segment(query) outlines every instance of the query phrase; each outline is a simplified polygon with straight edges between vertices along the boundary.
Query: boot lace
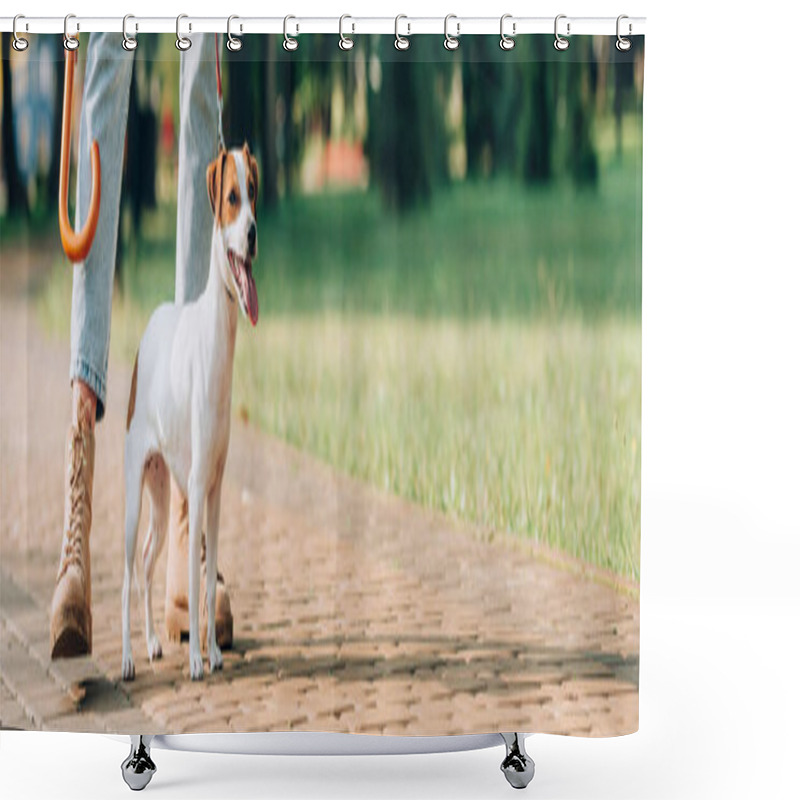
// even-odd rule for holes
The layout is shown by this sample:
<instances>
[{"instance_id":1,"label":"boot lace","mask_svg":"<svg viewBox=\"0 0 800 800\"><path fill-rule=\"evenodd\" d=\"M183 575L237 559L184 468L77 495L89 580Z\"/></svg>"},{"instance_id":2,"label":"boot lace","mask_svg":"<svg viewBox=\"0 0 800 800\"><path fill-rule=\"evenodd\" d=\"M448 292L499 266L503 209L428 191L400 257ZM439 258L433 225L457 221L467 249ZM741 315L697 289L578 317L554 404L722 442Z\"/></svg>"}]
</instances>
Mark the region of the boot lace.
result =
<instances>
[{"instance_id":1,"label":"boot lace","mask_svg":"<svg viewBox=\"0 0 800 800\"><path fill-rule=\"evenodd\" d=\"M60 567L57 579L61 578L71 564L83 567L83 540L91 519L91 512L85 475L87 466L86 439L77 428L72 434L70 441L68 466L70 479L69 497L70 507L65 534Z\"/></svg>"}]
</instances>

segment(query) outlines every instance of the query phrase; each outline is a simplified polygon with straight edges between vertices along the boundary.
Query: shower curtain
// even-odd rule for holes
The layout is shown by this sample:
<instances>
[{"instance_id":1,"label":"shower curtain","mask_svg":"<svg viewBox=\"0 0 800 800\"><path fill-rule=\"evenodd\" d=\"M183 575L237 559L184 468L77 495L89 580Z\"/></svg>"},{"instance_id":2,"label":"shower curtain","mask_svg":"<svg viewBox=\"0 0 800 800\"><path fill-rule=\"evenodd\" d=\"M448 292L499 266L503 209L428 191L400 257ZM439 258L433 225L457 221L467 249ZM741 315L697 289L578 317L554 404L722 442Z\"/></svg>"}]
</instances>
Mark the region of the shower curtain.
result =
<instances>
[{"instance_id":1,"label":"shower curtain","mask_svg":"<svg viewBox=\"0 0 800 800\"><path fill-rule=\"evenodd\" d=\"M439 36L411 36L405 50L390 36L354 35L349 50L335 36L304 34L292 50L279 35L245 36L239 51L198 33L181 53L172 35L142 34L134 51L123 49L118 33L82 35L75 62L65 234L59 235L59 174L66 58L60 35L32 35L24 53L3 33L0 227L0 728L119 732L313 731L421 735L524 731L584 736L621 735L638 729L641 412L641 177L644 37L620 52L613 36L574 36L564 51L545 35L519 36L513 49L501 49L495 36L465 36L456 50L445 49ZM211 463L219 480L204 487L217 501L192 503L202 465ZM210 643L207 590L212 586L214 643ZM80 240L89 247L68 260L64 248ZM141 495L141 518L125 525Z\"/></svg>"}]
</instances>

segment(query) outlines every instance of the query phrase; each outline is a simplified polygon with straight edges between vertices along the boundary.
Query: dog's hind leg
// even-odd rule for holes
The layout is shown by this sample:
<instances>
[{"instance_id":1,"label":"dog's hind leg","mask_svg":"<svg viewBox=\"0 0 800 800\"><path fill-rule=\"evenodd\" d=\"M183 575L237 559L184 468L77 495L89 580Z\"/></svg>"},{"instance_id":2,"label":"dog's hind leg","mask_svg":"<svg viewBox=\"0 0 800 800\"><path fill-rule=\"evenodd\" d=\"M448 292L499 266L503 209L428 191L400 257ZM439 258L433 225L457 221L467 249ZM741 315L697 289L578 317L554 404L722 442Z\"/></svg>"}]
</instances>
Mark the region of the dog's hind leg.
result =
<instances>
[{"instance_id":1,"label":"dog's hind leg","mask_svg":"<svg viewBox=\"0 0 800 800\"><path fill-rule=\"evenodd\" d=\"M144 472L144 483L148 491L150 502L150 521L143 549L143 560L145 583L146 634L149 657L151 661L162 656L162 648L155 630L152 607L152 583L156 563L164 544L169 512L169 471L161 454L153 454L146 462Z\"/></svg>"},{"instance_id":2,"label":"dog's hind leg","mask_svg":"<svg viewBox=\"0 0 800 800\"><path fill-rule=\"evenodd\" d=\"M134 563L141 504L143 459L139 449L141 445L129 432L125 444L125 562L122 596L122 680L133 680L135 673L131 642L130 621L131 579Z\"/></svg>"}]
</instances>

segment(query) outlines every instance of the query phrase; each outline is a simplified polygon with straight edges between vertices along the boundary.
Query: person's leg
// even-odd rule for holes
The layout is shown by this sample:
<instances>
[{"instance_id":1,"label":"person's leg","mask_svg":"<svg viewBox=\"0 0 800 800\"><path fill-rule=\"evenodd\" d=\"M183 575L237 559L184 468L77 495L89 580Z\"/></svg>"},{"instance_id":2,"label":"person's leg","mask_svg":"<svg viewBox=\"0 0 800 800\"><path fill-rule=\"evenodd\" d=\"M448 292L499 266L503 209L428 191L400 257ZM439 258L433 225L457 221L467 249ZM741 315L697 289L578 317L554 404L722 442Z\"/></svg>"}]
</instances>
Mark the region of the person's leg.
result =
<instances>
[{"instance_id":1,"label":"person's leg","mask_svg":"<svg viewBox=\"0 0 800 800\"><path fill-rule=\"evenodd\" d=\"M207 192L206 169L218 152L218 117L216 95L216 72L213 34L192 36L193 46L181 55L180 82L180 116L175 301L180 304L196 299L204 290L208 277L213 219ZM188 502L173 479L171 486L169 537L165 613L168 634L171 640L180 640L182 635L188 636L188 547L189 543ZM215 611L217 640L220 647L227 648L232 645L233 621L229 598L221 577L218 573ZM205 539L203 539L203 576L205 572ZM201 609L205 610L205 592L201 592ZM205 622L201 619L201 630L205 629ZM204 576L201 585L206 586Z\"/></svg>"},{"instance_id":2,"label":"person's leg","mask_svg":"<svg viewBox=\"0 0 800 800\"><path fill-rule=\"evenodd\" d=\"M209 268L213 217L207 192L206 171L209 164L216 157L218 150L215 52L215 37L211 34L192 36L193 46L181 55L180 76L180 101L177 220L175 299L179 304L196 299L205 289Z\"/></svg>"},{"instance_id":3,"label":"person's leg","mask_svg":"<svg viewBox=\"0 0 800 800\"><path fill-rule=\"evenodd\" d=\"M76 656L91 652L91 575L89 545L94 464L94 424L104 416L113 279L118 223L123 151L133 60L133 54L120 47L116 34L94 34L89 37L81 114L78 161L76 228L80 228L87 215L91 190L90 141L96 139L99 145L101 162L101 209L94 241L85 262L74 264L71 318L71 353L69 374L72 387L72 420L67 439L65 494L65 517L60 560L51 608L51 656L55 658Z\"/></svg>"},{"instance_id":4,"label":"person's leg","mask_svg":"<svg viewBox=\"0 0 800 800\"><path fill-rule=\"evenodd\" d=\"M74 264L73 271L70 380L85 383L97 399L96 418L101 421L105 411L106 385L110 332L111 304L117 241L124 148L134 54L123 49L116 34L96 33L89 37L81 114L78 159L76 228L80 227L87 216L91 189L91 176L89 152L92 139L98 141L101 161L101 206L96 234L86 261Z\"/></svg>"}]
</instances>

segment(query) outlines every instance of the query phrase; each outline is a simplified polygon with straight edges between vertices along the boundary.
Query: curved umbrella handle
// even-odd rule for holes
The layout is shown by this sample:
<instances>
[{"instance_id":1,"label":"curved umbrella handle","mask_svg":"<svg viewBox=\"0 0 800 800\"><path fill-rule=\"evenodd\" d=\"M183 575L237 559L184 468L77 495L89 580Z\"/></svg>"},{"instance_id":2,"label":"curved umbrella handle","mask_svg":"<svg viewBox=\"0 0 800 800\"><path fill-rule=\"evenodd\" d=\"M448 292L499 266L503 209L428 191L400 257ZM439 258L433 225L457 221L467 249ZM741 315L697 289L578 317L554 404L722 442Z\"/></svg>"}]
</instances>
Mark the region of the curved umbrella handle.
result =
<instances>
[{"instance_id":1,"label":"curved umbrella handle","mask_svg":"<svg viewBox=\"0 0 800 800\"><path fill-rule=\"evenodd\" d=\"M72 262L83 261L90 251L94 238L99 218L101 194L101 169L98 141L93 141L91 147L91 175L92 183L88 215L83 230L74 231L69 221L67 196L69 185L70 144L73 78L77 52L73 50L66 53L60 164L59 205L59 224L62 246L67 257Z\"/></svg>"}]
</instances>

